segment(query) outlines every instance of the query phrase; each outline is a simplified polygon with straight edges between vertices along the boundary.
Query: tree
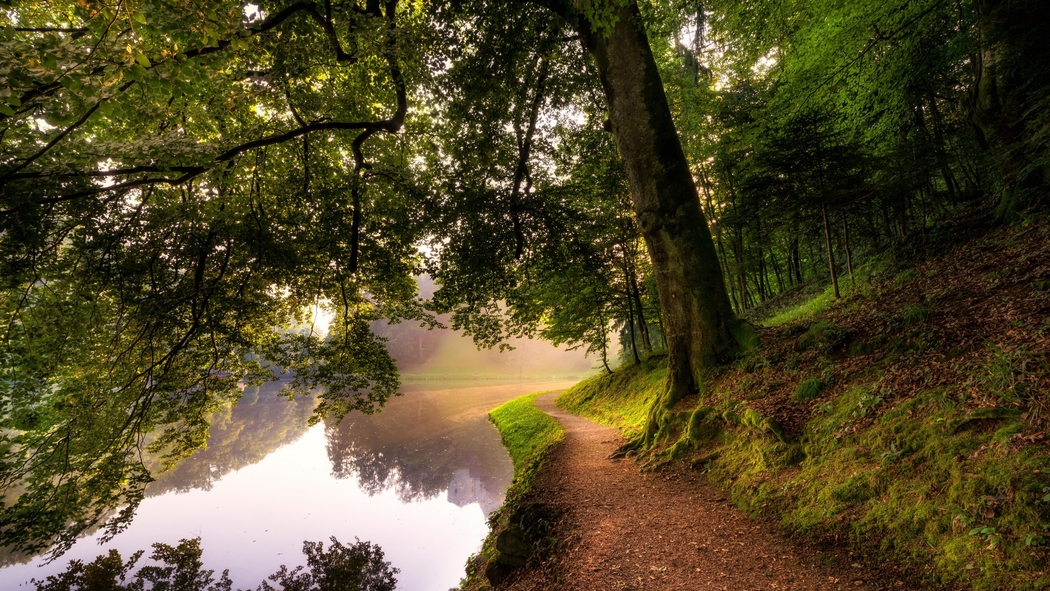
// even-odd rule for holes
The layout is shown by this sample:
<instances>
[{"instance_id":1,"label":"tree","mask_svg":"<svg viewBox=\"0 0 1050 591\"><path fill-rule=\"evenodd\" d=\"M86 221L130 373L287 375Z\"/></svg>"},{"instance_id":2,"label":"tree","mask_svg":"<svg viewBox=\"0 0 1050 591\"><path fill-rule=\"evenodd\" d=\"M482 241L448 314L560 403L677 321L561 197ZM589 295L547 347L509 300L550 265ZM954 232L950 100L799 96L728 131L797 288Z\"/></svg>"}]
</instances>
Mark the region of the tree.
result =
<instances>
[{"instance_id":1,"label":"tree","mask_svg":"<svg viewBox=\"0 0 1050 591\"><path fill-rule=\"evenodd\" d=\"M71 561L65 572L47 577L44 581L33 580L38 591L141 591L148 589L175 591L230 591L232 583L225 570L216 582L213 570L205 570L201 561L202 551L199 538L181 540L177 546L155 543L149 559L157 563L134 569L144 552L139 550L125 561L115 549L86 564L79 560ZM383 561L384 553L378 545L360 541L347 546L332 537L330 546L326 551L322 542L304 542L303 551L307 558L307 568L300 566L290 570L284 565L267 579L279 585L282 591L393 591L396 587L396 576L400 570ZM274 591L275 587L264 581L258 587L259 591Z\"/></svg>"},{"instance_id":2,"label":"tree","mask_svg":"<svg viewBox=\"0 0 1050 591\"><path fill-rule=\"evenodd\" d=\"M647 245L657 283L668 350L668 386L661 405L667 409L685 394L698 390L701 371L734 358L745 341L731 306L707 221L700 207L699 196L675 128L655 60L650 48L637 2L618 1L595 5L594 13L577 14L567 4L557 7L565 17L577 19L580 38L593 59L605 93L611 126L627 171L636 218Z\"/></svg>"},{"instance_id":3,"label":"tree","mask_svg":"<svg viewBox=\"0 0 1050 591\"><path fill-rule=\"evenodd\" d=\"M683 395L698 390L703 371L735 357L747 339L746 331L738 324L727 295L715 249L688 164L682 150L637 3L618 1L591 3L582 8L571 2L525 2L517 11L505 5L498 10L513 14L528 13L528 4L543 6L563 19L556 26L535 15L516 31L522 31L519 47L536 47L536 71L550 66L547 54L568 51L553 41L562 37L556 31L567 24L591 57L605 96L601 109L607 112L609 124L626 169L636 223L646 243L660 299L661 319L666 338L670 370L665 398L654 406L654 421ZM462 294L464 326L473 324L482 341L500 332L498 298L480 298L487 303L483 308L468 289L446 290L444 298L456 291ZM459 270L498 277L521 256L521 235L512 254L492 243L479 250L500 253L501 259L492 258L485 272L482 265L461 265ZM503 20L489 22L489 4L477 2L455 15L473 31L504 30ZM509 203L505 206L514 227L519 227L519 175L503 174L496 177L506 190ZM527 112L522 103L511 100L514 129L533 129L520 114ZM500 193L500 187L489 189L484 175L479 184L469 185L471 194ZM463 240L451 240L443 249L467 248ZM497 114L481 119L491 125L506 121ZM522 74L516 79L533 80L542 79L536 73ZM507 278L497 292L509 292L511 283ZM529 145L530 134L523 135L518 147ZM463 125L475 125L480 112L472 112L472 120ZM544 31L535 42L528 31ZM529 160L527 150L519 150L522 162ZM447 274L440 279L447 288L452 276ZM499 233L489 233L483 239L493 241ZM465 285L482 284L476 278Z\"/></svg>"},{"instance_id":4,"label":"tree","mask_svg":"<svg viewBox=\"0 0 1050 591\"><path fill-rule=\"evenodd\" d=\"M1044 23L1050 20L1050 8L1044 3L1031 3L1012 0L976 0L977 21L976 25L979 49L974 66L975 78L970 98L971 121L978 128L983 144L992 151L1002 178L1002 189L997 212L1002 217L1012 216L1019 207L1032 199L1034 192L1045 192L1047 163L1046 120L1036 115L1050 107L1050 76L1043 65L1050 59L1050 52L1036 23Z\"/></svg>"},{"instance_id":5,"label":"tree","mask_svg":"<svg viewBox=\"0 0 1050 591\"><path fill-rule=\"evenodd\" d=\"M410 174L402 159L405 137L394 135L406 118L407 97L401 64L412 64L411 44L413 15L399 15L397 2L371 3L334 14L313 3L260 3L254 12L238 2L212 2L196 13L165 3L110 6L58 1L22 4L4 12L0 44L5 74L0 113L0 267L3 275L0 422L0 481L5 492L0 521L5 543L21 551L67 548L79 533L104 523L110 536L131 519L151 475L139 458L144 447L169 465L205 444L211 414L240 397L240 389L291 369L289 397L325 385L316 420L357 410L372 412L398 390L396 367L370 325L379 318L428 321L410 276L421 264L416 248L422 216L412 207ZM312 329L316 307L333 315L328 332ZM332 22L349 25L336 36ZM330 101L332 95L360 99Z\"/></svg>"}]
</instances>

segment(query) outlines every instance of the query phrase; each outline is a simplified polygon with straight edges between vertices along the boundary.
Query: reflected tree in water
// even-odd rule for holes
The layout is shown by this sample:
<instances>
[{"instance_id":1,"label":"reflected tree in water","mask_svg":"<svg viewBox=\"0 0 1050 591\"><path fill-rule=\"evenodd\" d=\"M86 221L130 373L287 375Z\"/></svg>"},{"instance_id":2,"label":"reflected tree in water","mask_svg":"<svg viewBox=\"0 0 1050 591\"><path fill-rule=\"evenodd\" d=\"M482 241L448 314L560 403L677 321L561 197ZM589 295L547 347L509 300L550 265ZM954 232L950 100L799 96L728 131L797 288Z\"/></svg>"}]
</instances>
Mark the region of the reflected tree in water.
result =
<instances>
[{"instance_id":1,"label":"reflected tree in water","mask_svg":"<svg viewBox=\"0 0 1050 591\"><path fill-rule=\"evenodd\" d=\"M331 462L333 475L338 478L357 478L360 487L371 495L393 488L403 502L433 498L447 490L457 471L465 469L489 492L501 491L509 482L498 482L506 463L506 455L502 447L492 444L493 431L483 415L460 423L454 420L437 400L421 396L400 401L376 415L350 414L340 422L331 419L325 423L328 456Z\"/></svg>"},{"instance_id":2,"label":"reflected tree in water","mask_svg":"<svg viewBox=\"0 0 1050 591\"><path fill-rule=\"evenodd\" d=\"M306 433L316 400L312 397L298 398L291 402L281 396L283 382L269 382L263 385L246 388L242 397L236 406L225 408L211 417L207 446L198 450L166 471L161 472L156 464L147 462L147 466L155 476L145 491L147 497L157 496L171 491L210 490L213 484L228 474L258 462L277 449L293 442Z\"/></svg>"},{"instance_id":3,"label":"reflected tree in water","mask_svg":"<svg viewBox=\"0 0 1050 591\"><path fill-rule=\"evenodd\" d=\"M174 591L231 591L232 583L225 569L216 581L213 570L203 569L202 552L199 538L181 540L177 546L155 543L149 559L155 563L133 570L145 551L135 552L125 561L117 550L112 550L88 563L74 559L63 573L47 577L44 581L32 580L38 591L143 591L148 589ZM322 542L304 541L303 551L307 558L307 566L289 569L284 564L257 587L259 591L393 591L396 587L396 576L399 570L383 560L384 554L380 546L358 540L347 547L331 536L331 544L326 551ZM270 582L280 585L276 589Z\"/></svg>"}]
</instances>

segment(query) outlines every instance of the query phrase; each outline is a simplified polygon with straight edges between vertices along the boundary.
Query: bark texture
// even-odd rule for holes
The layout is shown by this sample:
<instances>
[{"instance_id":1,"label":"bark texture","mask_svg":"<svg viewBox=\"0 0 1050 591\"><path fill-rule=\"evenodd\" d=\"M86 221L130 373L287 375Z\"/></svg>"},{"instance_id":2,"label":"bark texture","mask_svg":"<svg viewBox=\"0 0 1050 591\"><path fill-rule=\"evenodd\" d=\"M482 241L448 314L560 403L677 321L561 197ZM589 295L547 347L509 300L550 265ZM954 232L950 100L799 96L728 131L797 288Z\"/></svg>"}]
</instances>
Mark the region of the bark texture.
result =
<instances>
[{"instance_id":1,"label":"bark texture","mask_svg":"<svg viewBox=\"0 0 1050 591\"><path fill-rule=\"evenodd\" d=\"M609 118L615 139L626 166L633 202L633 207L654 268L669 356L669 383L664 405L672 404L682 396L697 389L699 371L735 357L741 346L735 335L738 324L731 307L707 221L701 209L698 193L686 161L636 3L632 2L620 8L614 28L608 36L592 32L586 23L580 25L581 39L595 61L609 107Z\"/></svg>"}]
</instances>

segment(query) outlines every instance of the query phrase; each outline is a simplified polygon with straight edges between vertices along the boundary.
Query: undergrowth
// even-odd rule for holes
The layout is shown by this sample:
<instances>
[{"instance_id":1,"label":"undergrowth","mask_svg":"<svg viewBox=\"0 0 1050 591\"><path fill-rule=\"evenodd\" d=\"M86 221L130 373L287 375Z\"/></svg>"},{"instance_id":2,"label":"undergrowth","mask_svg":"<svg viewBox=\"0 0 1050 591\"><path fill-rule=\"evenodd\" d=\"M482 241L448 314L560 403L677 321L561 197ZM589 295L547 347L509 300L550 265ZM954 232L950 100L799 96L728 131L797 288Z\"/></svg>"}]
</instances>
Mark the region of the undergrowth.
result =
<instances>
[{"instance_id":1,"label":"undergrowth","mask_svg":"<svg viewBox=\"0 0 1050 591\"><path fill-rule=\"evenodd\" d=\"M1050 367L1045 297L1031 286L1048 280L1046 268L1035 261L1050 253L1047 244L1033 234L1037 229L977 240L976 247L905 267L885 261L870 265L846 297L834 302L827 292L777 314L762 324L763 347L706 382L706 391L671 410L662 441L639 456L649 469L677 460L706 473L748 514L775 519L795 535L821 542L846 542L861 555L892 561L929 582L982 590L1033 590L1050 588L1050 460L1045 439L1050 425ZM558 398L561 408L621 429L629 440L643 428L649 404L662 390L667 371L660 360L625 367L581 383Z\"/></svg>"}]
</instances>

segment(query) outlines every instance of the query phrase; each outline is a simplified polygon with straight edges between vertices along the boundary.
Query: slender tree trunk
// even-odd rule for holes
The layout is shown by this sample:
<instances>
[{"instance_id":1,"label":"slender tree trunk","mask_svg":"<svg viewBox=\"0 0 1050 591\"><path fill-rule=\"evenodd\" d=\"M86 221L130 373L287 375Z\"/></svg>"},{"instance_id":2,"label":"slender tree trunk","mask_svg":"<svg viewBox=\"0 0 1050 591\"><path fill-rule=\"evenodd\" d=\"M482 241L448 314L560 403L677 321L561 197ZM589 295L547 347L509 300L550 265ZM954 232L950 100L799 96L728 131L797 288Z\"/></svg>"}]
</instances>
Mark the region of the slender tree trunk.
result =
<instances>
[{"instance_id":1,"label":"slender tree trunk","mask_svg":"<svg viewBox=\"0 0 1050 591\"><path fill-rule=\"evenodd\" d=\"M626 294L626 300L628 311L628 318L626 323L628 330L630 340L631 350L635 364L640 362L637 346L635 331L635 320L632 299L629 293Z\"/></svg>"},{"instance_id":2,"label":"slender tree trunk","mask_svg":"<svg viewBox=\"0 0 1050 591\"><path fill-rule=\"evenodd\" d=\"M833 287L834 298L838 299L840 295L832 248L832 241L826 205L822 204L821 210L824 228L830 275Z\"/></svg>"},{"instance_id":3,"label":"slender tree trunk","mask_svg":"<svg viewBox=\"0 0 1050 591\"><path fill-rule=\"evenodd\" d=\"M880 210L882 214L883 222L883 226L885 229L887 241L891 244L893 243L894 233L893 228L894 228L889 211L889 207L887 203L887 199L884 197L880 199Z\"/></svg>"},{"instance_id":4,"label":"slender tree trunk","mask_svg":"<svg viewBox=\"0 0 1050 591\"><path fill-rule=\"evenodd\" d=\"M668 407L686 394L698 390L698 372L734 357L741 348L733 333L737 323L726 291L714 245L687 162L676 131L659 74L635 0L617 9L615 26L608 35L593 32L584 19L579 31L583 43L594 59L608 103L612 130L626 167L636 217L652 261L663 315L668 346L668 387L662 404Z\"/></svg>"},{"instance_id":5,"label":"slender tree trunk","mask_svg":"<svg viewBox=\"0 0 1050 591\"><path fill-rule=\"evenodd\" d=\"M736 287L731 278L732 277L722 238L722 225L720 220L715 220L715 240L719 257L721 271L724 280L728 279L729 294L731 299L734 310L741 311L739 300L736 293ZM701 166L699 172L700 178L707 205L707 210L706 214L709 219L714 219L717 213L713 203L712 192L706 167Z\"/></svg>"},{"instance_id":6,"label":"slender tree trunk","mask_svg":"<svg viewBox=\"0 0 1050 591\"><path fill-rule=\"evenodd\" d=\"M648 326L640 296L640 291L637 283L636 274L632 268L629 280L633 291L633 296L639 325L639 329L642 343L643 354L647 357L652 354L653 350Z\"/></svg>"},{"instance_id":7,"label":"slender tree trunk","mask_svg":"<svg viewBox=\"0 0 1050 591\"><path fill-rule=\"evenodd\" d=\"M856 286L854 275L850 242L849 228L846 216L845 211L841 211L841 215L844 235L844 250L846 255L847 269L850 277L851 285Z\"/></svg>"},{"instance_id":8,"label":"slender tree trunk","mask_svg":"<svg viewBox=\"0 0 1050 591\"><path fill-rule=\"evenodd\" d=\"M791 250L792 254L795 258L795 278L800 285L805 280L802 274L802 254L799 250L798 245L798 236L792 236L791 243Z\"/></svg>"},{"instance_id":9,"label":"slender tree trunk","mask_svg":"<svg viewBox=\"0 0 1050 591\"><path fill-rule=\"evenodd\" d=\"M635 318L634 299L631 290L631 271L628 262L628 254L626 244L621 244L622 258L622 269L624 273L624 278L625 298L628 312L627 325L628 326L631 345L631 349L635 363L640 362L636 340L635 327Z\"/></svg>"},{"instance_id":10,"label":"slender tree trunk","mask_svg":"<svg viewBox=\"0 0 1050 591\"><path fill-rule=\"evenodd\" d=\"M956 203L958 199L958 183L952 172L948 159L943 130L943 119L937 106L935 97L931 94L926 98L929 105L933 128L935 146L938 164L951 203Z\"/></svg>"},{"instance_id":11,"label":"slender tree trunk","mask_svg":"<svg viewBox=\"0 0 1050 591\"><path fill-rule=\"evenodd\" d=\"M608 374L612 374L613 373L608 363L608 342L607 325L604 316L599 312L598 317L600 337L602 342L601 353L602 362L605 369Z\"/></svg>"},{"instance_id":12,"label":"slender tree trunk","mask_svg":"<svg viewBox=\"0 0 1050 591\"><path fill-rule=\"evenodd\" d=\"M729 279L730 294L732 299L734 309L742 312L741 301L738 296L735 282L732 279L732 274L730 270L728 261L721 235L720 229L717 234L717 246L724 272L724 277Z\"/></svg>"},{"instance_id":13,"label":"slender tree trunk","mask_svg":"<svg viewBox=\"0 0 1050 591\"><path fill-rule=\"evenodd\" d=\"M785 291L785 287L780 269L773 246L772 241L770 241L769 248L769 255L777 283L778 289L778 293L782 293Z\"/></svg>"}]
</instances>

